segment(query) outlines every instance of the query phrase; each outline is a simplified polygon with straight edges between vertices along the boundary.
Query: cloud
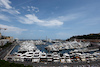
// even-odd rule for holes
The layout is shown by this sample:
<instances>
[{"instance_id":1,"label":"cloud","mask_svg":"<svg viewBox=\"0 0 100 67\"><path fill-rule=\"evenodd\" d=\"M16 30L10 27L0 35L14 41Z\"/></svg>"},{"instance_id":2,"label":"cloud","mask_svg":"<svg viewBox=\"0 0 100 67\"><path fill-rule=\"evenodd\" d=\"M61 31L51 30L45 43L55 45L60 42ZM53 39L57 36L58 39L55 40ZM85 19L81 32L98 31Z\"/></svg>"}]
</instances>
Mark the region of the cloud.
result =
<instances>
[{"instance_id":1,"label":"cloud","mask_svg":"<svg viewBox=\"0 0 100 67\"><path fill-rule=\"evenodd\" d=\"M31 6L32 11L39 12L39 9L37 7Z\"/></svg>"},{"instance_id":2,"label":"cloud","mask_svg":"<svg viewBox=\"0 0 100 67\"><path fill-rule=\"evenodd\" d=\"M73 13L75 14L71 14L64 16L60 16L56 19L59 19L61 21L68 21L76 19L80 17L80 16L84 16L83 15L82 13Z\"/></svg>"},{"instance_id":3,"label":"cloud","mask_svg":"<svg viewBox=\"0 0 100 67\"><path fill-rule=\"evenodd\" d=\"M22 14L20 12L14 9L1 9L2 12L7 12L7 13L15 15L16 14Z\"/></svg>"},{"instance_id":4,"label":"cloud","mask_svg":"<svg viewBox=\"0 0 100 67\"><path fill-rule=\"evenodd\" d=\"M63 22L62 22L58 20L51 20L47 21L39 22L36 24L43 26L48 26L46 27L50 26L48 27L57 26L63 25Z\"/></svg>"},{"instance_id":5,"label":"cloud","mask_svg":"<svg viewBox=\"0 0 100 67\"><path fill-rule=\"evenodd\" d=\"M26 10L30 12L37 12L35 13L39 12L39 9L36 7L32 6L28 6L26 7L21 7L25 10Z\"/></svg>"},{"instance_id":6,"label":"cloud","mask_svg":"<svg viewBox=\"0 0 100 67\"><path fill-rule=\"evenodd\" d=\"M10 7L11 1L7 0L0 0L0 7L3 7L1 8L0 9L1 12L6 12L12 14L22 14L20 12L11 6Z\"/></svg>"},{"instance_id":7,"label":"cloud","mask_svg":"<svg viewBox=\"0 0 100 67\"><path fill-rule=\"evenodd\" d=\"M12 7L8 4L10 4L12 3L8 0L0 0L0 6L3 6L7 9L11 9Z\"/></svg>"},{"instance_id":8,"label":"cloud","mask_svg":"<svg viewBox=\"0 0 100 67\"><path fill-rule=\"evenodd\" d=\"M4 25L2 24L0 24L0 27L3 28L7 28L6 32L11 32L19 34L20 33L24 31L27 31L27 29L22 29L17 27Z\"/></svg>"},{"instance_id":9,"label":"cloud","mask_svg":"<svg viewBox=\"0 0 100 67\"><path fill-rule=\"evenodd\" d=\"M11 21L8 19L10 18L2 14L0 14L0 19L2 20L10 22L8 21Z\"/></svg>"},{"instance_id":10,"label":"cloud","mask_svg":"<svg viewBox=\"0 0 100 67\"><path fill-rule=\"evenodd\" d=\"M30 15L32 14L26 14L28 15L24 15L30 20L33 20L33 22L42 22L42 20L39 20L37 16L34 15L36 14Z\"/></svg>"},{"instance_id":11,"label":"cloud","mask_svg":"<svg viewBox=\"0 0 100 67\"><path fill-rule=\"evenodd\" d=\"M63 22L60 21L55 19L51 20L53 19L49 20L42 20L38 19L38 17L34 15L36 14L28 14L23 17L19 17L19 22L23 23L24 24L34 24L34 23L41 26L49 26L47 27L52 26L58 26L63 25Z\"/></svg>"},{"instance_id":12,"label":"cloud","mask_svg":"<svg viewBox=\"0 0 100 67\"><path fill-rule=\"evenodd\" d=\"M19 17L19 20L18 21L24 24L32 24L36 22L42 22L42 20L40 20L34 15L36 14L30 15L32 14L28 14L23 17Z\"/></svg>"}]
</instances>

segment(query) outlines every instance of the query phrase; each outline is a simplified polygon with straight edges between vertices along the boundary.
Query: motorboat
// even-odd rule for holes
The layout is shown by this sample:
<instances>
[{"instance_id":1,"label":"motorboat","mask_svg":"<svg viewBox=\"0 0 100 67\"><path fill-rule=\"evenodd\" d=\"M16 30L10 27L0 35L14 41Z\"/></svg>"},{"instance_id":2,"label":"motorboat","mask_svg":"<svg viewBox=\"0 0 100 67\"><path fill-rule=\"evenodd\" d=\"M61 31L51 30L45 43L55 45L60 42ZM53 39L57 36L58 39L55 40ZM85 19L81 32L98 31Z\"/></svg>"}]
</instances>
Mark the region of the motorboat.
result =
<instances>
[{"instance_id":1,"label":"motorboat","mask_svg":"<svg viewBox=\"0 0 100 67\"><path fill-rule=\"evenodd\" d=\"M20 61L20 59L22 56L21 52L20 54L19 52L18 54L14 56L14 61Z\"/></svg>"},{"instance_id":2,"label":"motorboat","mask_svg":"<svg viewBox=\"0 0 100 67\"><path fill-rule=\"evenodd\" d=\"M86 60L85 56L80 55L82 56L80 56L82 62L86 62Z\"/></svg>"},{"instance_id":3,"label":"motorboat","mask_svg":"<svg viewBox=\"0 0 100 67\"><path fill-rule=\"evenodd\" d=\"M26 58L25 56L24 61L32 62L33 52L28 52L24 54L26 54ZM24 55L23 54L23 56L24 56Z\"/></svg>"},{"instance_id":4,"label":"motorboat","mask_svg":"<svg viewBox=\"0 0 100 67\"><path fill-rule=\"evenodd\" d=\"M40 61L40 57L42 52L40 50L36 50L34 53L32 61L33 62L39 63Z\"/></svg>"},{"instance_id":5,"label":"motorboat","mask_svg":"<svg viewBox=\"0 0 100 67\"><path fill-rule=\"evenodd\" d=\"M60 56L61 55L57 54L57 52L54 52L53 55L53 62L60 62Z\"/></svg>"},{"instance_id":6,"label":"motorboat","mask_svg":"<svg viewBox=\"0 0 100 67\"><path fill-rule=\"evenodd\" d=\"M24 62L24 58L26 57L20 57L20 61L23 62Z\"/></svg>"},{"instance_id":7,"label":"motorboat","mask_svg":"<svg viewBox=\"0 0 100 67\"><path fill-rule=\"evenodd\" d=\"M52 62L53 61L53 57L52 53L47 53L47 62Z\"/></svg>"},{"instance_id":8,"label":"motorboat","mask_svg":"<svg viewBox=\"0 0 100 67\"><path fill-rule=\"evenodd\" d=\"M41 62L46 62L47 60L46 56L47 58L47 56L45 52L43 52L42 54L41 52L40 61Z\"/></svg>"},{"instance_id":9,"label":"motorboat","mask_svg":"<svg viewBox=\"0 0 100 67\"><path fill-rule=\"evenodd\" d=\"M32 63L33 62L39 63L40 61L40 59L39 54L34 54L32 59Z\"/></svg>"},{"instance_id":10,"label":"motorboat","mask_svg":"<svg viewBox=\"0 0 100 67\"><path fill-rule=\"evenodd\" d=\"M65 58L67 63L71 63L70 55L67 53L65 53L63 54Z\"/></svg>"},{"instance_id":11,"label":"motorboat","mask_svg":"<svg viewBox=\"0 0 100 67\"><path fill-rule=\"evenodd\" d=\"M61 57L60 58L60 62L62 63L66 63L66 58L67 57L63 56Z\"/></svg>"},{"instance_id":12,"label":"motorboat","mask_svg":"<svg viewBox=\"0 0 100 67\"><path fill-rule=\"evenodd\" d=\"M89 56L91 61L95 61L95 59L93 55L91 55Z\"/></svg>"},{"instance_id":13,"label":"motorboat","mask_svg":"<svg viewBox=\"0 0 100 67\"><path fill-rule=\"evenodd\" d=\"M7 61L13 61L15 59L10 55L7 56Z\"/></svg>"}]
</instances>

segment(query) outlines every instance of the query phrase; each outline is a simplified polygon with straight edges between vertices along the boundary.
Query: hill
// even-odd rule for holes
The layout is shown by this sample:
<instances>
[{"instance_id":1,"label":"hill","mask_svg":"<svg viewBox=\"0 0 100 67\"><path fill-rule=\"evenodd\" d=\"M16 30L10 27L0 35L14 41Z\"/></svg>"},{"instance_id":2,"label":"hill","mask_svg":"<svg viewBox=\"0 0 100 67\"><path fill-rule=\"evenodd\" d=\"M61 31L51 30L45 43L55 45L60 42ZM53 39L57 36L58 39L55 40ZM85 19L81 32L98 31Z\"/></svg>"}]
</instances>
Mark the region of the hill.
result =
<instances>
[{"instance_id":1,"label":"hill","mask_svg":"<svg viewBox=\"0 0 100 67\"><path fill-rule=\"evenodd\" d=\"M73 36L68 39L67 40L67 41L75 39L100 39L100 33L96 34L91 34L83 35Z\"/></svg>"}]
</instances>

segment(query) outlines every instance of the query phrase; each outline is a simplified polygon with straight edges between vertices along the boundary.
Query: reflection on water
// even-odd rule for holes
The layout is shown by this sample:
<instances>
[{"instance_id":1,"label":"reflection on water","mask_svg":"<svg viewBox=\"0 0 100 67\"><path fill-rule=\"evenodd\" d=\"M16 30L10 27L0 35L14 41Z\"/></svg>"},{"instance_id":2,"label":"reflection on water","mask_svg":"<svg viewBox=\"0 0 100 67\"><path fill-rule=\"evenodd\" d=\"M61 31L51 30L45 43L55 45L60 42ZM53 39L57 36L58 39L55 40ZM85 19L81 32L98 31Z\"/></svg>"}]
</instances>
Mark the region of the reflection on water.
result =
<instances>
[{"instance_id":1,"label":"reflection on water","mask_svg":"<svg viewBox=\"0 0 100 67\"><path fill-rule=\"evenodd\" d=\"M40 51L48 53L48 51L44 48L49 45L36 45L37 47Z\"/></svg>"}]
</instances>

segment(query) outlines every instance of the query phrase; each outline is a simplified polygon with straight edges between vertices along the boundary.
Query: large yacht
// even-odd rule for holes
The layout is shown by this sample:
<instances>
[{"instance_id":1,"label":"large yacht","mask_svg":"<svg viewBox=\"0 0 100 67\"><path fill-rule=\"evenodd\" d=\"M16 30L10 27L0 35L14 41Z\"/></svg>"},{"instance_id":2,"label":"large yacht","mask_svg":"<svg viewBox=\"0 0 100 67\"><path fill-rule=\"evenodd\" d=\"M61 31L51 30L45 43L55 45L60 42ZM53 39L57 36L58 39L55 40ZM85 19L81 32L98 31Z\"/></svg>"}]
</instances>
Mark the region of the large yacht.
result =
<instances>
[{"instance_id":1,"label":"large yacht","mask_svg":"<svg viewBox=\"0 0 100 67\"><path fill-rule=\"evenodd\" d=\"M40 50L36 50L34 53L32 61L33 62L39 63L40 61L40 57L42 52Z\"/></svg>"},{"instance_id":2,"label":"large yacht","mask_svg":"<svg viewBox=\"0 0 100 67\"><path fill-rule=\"evenodd\" d=\"M27 52L23 56L25 57L24 59L24 61L32 62L33 52L30 51L30 52ZM26 57L25 56L26 56Z\"/></svg>"},{"instance_id":3,"label":"large yacht","mask_svg":"<svg viewBox=\"0 0 100 67\"><path fill-rule=\"evenodd\" d=\"M67 63L71 63L70 55L67 53L65 53L63 54L65 58Z\"/></svg>"},{"instance_id":4,"label":"large yacht","mask_svg":"<svg viewBox=\"0 0 100 67\"><path fill-rule=\"evenodd\" d=\"M22 56L21 52L20 54L19 52L18 54L14 56L14 61L20 61L20 59Z\"/></svg>"},{"instance_id":5,"label":"large yacht","mask_svg":"<svg viewBox=\"0 0 100 67\"><path fill-rule=\"evenodd\" d=\"M47 60L47 56L45 52L43 52L42 54L41 52L40 61L41 62L46 62Z\"/></svg>"},{"instance_id":6,"label":"large yacht","mask_svg":"<svg viewBox=\"0 0 100 67\"><path fill-rule=\"evenodd\" d=\"M53 61L53 57L52 53L47 53L47 62L52 62Z\"/></svg>"},{"instance_id":7,"label":"large yacht","mask_svg":"<svg viewBox=\"0 0 100 67\"><path fill-rule=\"evenodd\" d=\"M53 62L60 62L60 55L56 52L54 52L53 55Z\"/></svg>"},{"instance_id":8,"label":"large yacht","mask_svg":"<svg viewBox=\"0 0 100 67\"><path fill-rule=\"evenodd\" d=\"M67 57L63 56L61 57L60 58L60 62L62 63L66 63L66 58Z\"/></svg>"}]
</instances>

